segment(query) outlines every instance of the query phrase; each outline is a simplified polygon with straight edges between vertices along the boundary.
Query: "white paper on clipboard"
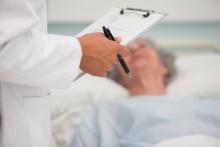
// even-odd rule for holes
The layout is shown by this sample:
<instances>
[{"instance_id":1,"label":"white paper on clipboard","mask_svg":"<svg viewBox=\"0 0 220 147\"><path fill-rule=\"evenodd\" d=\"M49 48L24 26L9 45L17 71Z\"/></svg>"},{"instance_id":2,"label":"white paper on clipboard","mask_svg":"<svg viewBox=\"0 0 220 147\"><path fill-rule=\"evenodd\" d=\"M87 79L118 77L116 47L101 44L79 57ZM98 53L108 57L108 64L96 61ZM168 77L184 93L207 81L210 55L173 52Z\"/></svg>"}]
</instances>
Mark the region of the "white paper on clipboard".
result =
<instances>
[{"instance_id":1,"label":"white paper on clipboard","mask_svg":"<svg viewBox=\"0 0 220 147\"><path fill-rule=\"evenodd\" d=\"M164 13L150 11L150 15L147 17L143 17L143 14L147 12L135 11L131 11L128 13L120 14L121 9L119 8L113 8L109 11L103 16L97 20L87 27L76 36L78 37L88 33L97 32L101 32L103 33L102 27L105 26L110 29L113 35L122 38L122 42L119 44L126 45L131 41L135 39L139 34L148 29L157 23L163 18L167 15ZM83 76L86 73L81 72L77 77L75 80L76 80Z\"/></svg>"},{"instance_id":2,"label":"white paper on clipboard","mask_svg":"<svg viewBox=\"0 0 220 147\"><path fill-rule=\"evenodd\" d=\"M143 15L139 15L144 12L133 12L132 14L132 10L130 13L120 14L121 9L119 8L112 8L109 12L99 19L94 22L78 34L77 36L80 36L88 33L97 32L103 32L102 30L102 26L105 26L109 28L114 36L117 36L122 38L122 42L121 43L122 45L126 45L131 41L133 40L141 33L154 25L167 15L164 13L155 12L151 13L148 17L143 17Z\"/></svg>"}]
</instances>

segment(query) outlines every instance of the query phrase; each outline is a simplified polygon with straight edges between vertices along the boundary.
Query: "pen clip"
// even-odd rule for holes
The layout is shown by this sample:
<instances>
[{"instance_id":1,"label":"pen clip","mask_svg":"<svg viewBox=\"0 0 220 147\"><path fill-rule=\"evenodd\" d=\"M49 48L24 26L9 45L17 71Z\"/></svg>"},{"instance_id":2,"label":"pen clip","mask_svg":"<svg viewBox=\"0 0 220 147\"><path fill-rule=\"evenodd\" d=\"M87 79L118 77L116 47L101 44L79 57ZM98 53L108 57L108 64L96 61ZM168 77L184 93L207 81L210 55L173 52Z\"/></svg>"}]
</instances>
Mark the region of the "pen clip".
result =
<instances>
[{"instance_id":1,"label":"pen clip","mask_svg":"<svg viewBox=\"0 0 220 147\"><path fill-rule=\"evenodd\" d=\"M113 41L115 41L115 39L112 34L110 30L104 26L103 27L102 26L105 37L107 37L109 39Z\"/></svg>"},{"instance_id":2,"label":"pen clip","mask_svg":"<svg viewBox=\"0 0 220 147\"><path fill-rule=\"evenodd\" d=\"M115 39L112 34L110 30L107 28L107 30L109 37L110 40L115 41Z\"/></svg>"},{"instance_id":3,"label":"pen clip","mask_svg":"<svg viewBox=\"0 0 220 147\"><path fill-rule=\"evenodd\" d=\"M103 28L103 31L106 38L109 38L107 31L107 29L104 25L102 28Z\"/></svg>"}]
</instances>

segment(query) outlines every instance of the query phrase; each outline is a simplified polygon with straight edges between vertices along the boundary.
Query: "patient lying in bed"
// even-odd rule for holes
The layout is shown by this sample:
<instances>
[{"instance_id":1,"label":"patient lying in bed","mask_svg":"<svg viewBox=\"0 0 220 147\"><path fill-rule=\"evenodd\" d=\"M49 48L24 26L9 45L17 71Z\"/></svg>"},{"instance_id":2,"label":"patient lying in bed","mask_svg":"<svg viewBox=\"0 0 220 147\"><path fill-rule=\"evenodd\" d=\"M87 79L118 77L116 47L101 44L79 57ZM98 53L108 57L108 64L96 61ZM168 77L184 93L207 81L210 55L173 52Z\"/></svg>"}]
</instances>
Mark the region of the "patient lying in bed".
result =
<instances>
[{"instance_id":1,"label":"patient lying in bed","mask_svg":"<svg viewBox=\"0 0 220 147\"><path fill-rule=\"evenodd\" d=\"M116 73L111 73L110 77L125 87L133 97L140 99L134 99L111 102L97 106L90 110L85 117L82 123L75 133L70 147L135 147L156 147L159 142L180 137L185 137L189 135L205 135L216 139L220 139L220 127L219 125L220 119L219 115L220 111L219 107L220 101L218 100L201 100L194 98L186 98L162 96L133 96L136 95L164 95L166 92L166 87L172 79L175 74L174 61L174 56L171 54L163 50L159 50L150 42L144 39L139 38L130 45L132 53L126 60L133 74L133 78L129 80L120 66L117 66L114 71ZM186 141L185 146L192 147L201 147L201 142L191 143ZM219 146L219 140L216 146L211 145L206 147L215 147ZM177 143L175 147L180 146L181 145Z\"/></svg>"},{"instance_id":2,"label":"patient lying in bed","mask_svg":"<svg viewBox=\"0 0 220 147\"><path fill-rule=\"evenodd\" d=\"M152 42L143 38L139 38L129 44L128 48L129 47L131 51L131 54L127 57L125 59L130 69L132 74L132 78L130 80L123 70L120 65L117 65L114 70L109 76L114 80L125 87L129 92L132 95L164 95L166 92L166 87L167 85L172 79L175 75L174 58L175 60L174 55L164 49L161 49Z\"/></svg>"}]
</instances>

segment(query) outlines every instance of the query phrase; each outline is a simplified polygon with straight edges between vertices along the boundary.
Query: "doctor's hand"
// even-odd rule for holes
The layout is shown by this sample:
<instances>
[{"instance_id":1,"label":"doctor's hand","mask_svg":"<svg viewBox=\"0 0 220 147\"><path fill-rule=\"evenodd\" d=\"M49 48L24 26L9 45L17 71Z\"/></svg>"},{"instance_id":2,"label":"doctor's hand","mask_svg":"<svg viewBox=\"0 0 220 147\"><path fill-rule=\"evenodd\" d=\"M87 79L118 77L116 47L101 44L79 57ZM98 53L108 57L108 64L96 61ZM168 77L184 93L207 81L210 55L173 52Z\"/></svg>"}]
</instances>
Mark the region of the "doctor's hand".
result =
<instances>
[{"instance_id":1,"label":"doctor's hand","mask_svg":"<svg viewBox=\"0 0 220 147\"><path fill-rule=\"evenodd\" d=\"M82 51L82 59L80 64L80 68L85 72L95 76L105 76L107 71L111 71L113 67L113 65L117 63L118 59L117 58L117 54L121 54L123 56L127 56L128 54L128 49L125 47L119 44L120 43L120 39L115 37L116 41L112 41L105 37L103 33L91 33L82 36L78 38L79 41L81 45Z\"/></svg>"}]
</instances>

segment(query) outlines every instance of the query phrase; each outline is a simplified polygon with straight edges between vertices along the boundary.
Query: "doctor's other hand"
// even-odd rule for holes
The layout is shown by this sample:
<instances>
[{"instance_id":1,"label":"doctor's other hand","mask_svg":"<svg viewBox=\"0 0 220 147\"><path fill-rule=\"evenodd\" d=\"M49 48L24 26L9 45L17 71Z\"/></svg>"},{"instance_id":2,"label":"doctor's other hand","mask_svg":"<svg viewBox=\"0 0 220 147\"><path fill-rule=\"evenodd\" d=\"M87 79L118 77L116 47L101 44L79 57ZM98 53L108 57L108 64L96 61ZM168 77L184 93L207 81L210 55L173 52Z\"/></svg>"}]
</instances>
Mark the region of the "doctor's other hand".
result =
<instances>
[{"instance_id":1,"label":"doctor's other hand","mask_svg":"<svg viewBox=\"0 0 220 147\"><path fill-rule=\"evenodd\" d=\"M121 54L123 56L127 56L129 53L127 48L119 44L121 40L119 39L121 38L115 38L116 41L112 41L105 37L103 33L89 33L78 38L79 41L81 45L82 51L82 57L80 65L81 70L82 70L87 73L96 76L105 76L107 71L111 71L113 67L113 65L117 63L118 59L117 58L117 54Z\"/></svg>"}]
</instances>

